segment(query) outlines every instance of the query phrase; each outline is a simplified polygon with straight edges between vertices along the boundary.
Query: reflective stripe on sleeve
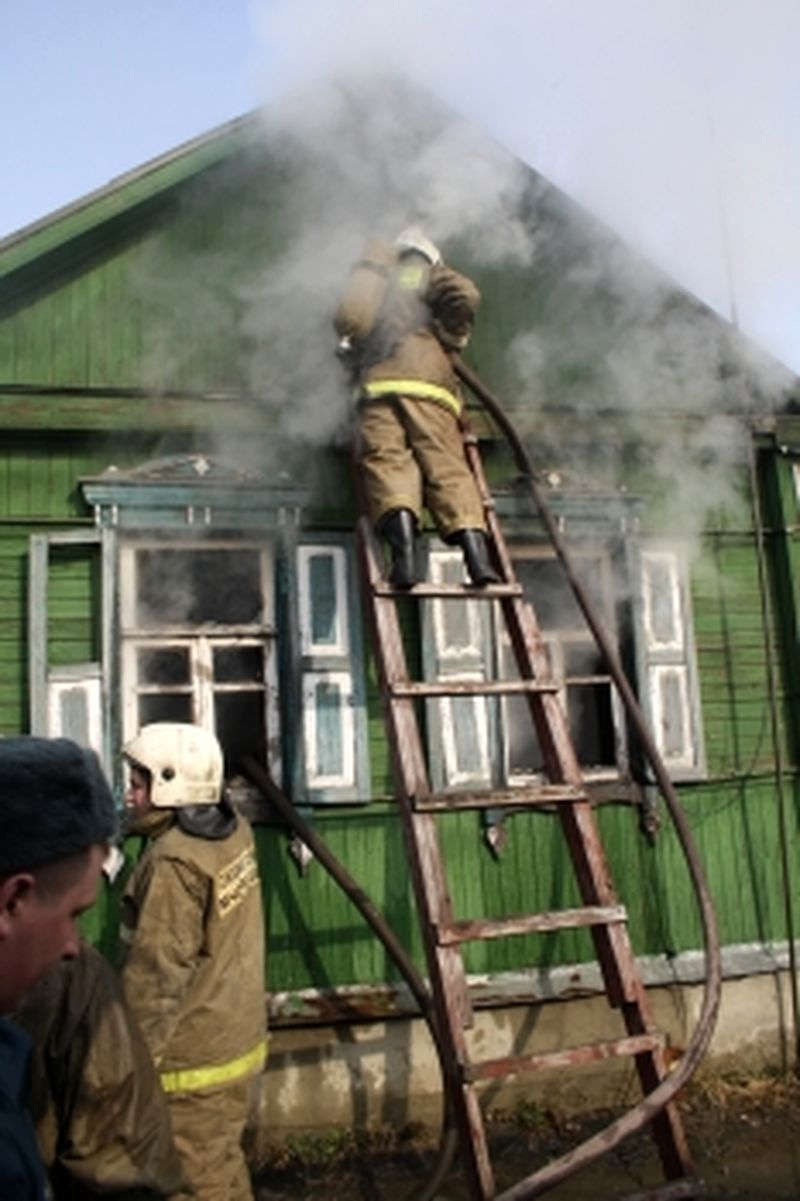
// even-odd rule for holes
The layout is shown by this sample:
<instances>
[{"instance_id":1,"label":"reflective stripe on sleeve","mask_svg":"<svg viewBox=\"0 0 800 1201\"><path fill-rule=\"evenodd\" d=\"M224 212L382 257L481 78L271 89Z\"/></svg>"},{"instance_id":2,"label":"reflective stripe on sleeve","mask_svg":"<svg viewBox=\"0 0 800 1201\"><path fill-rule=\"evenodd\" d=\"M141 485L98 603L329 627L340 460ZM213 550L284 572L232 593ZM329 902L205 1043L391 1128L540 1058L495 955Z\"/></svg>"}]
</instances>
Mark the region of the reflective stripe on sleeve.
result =
<instances>
[{"instance_id":1,"label":"reflective stripe on sleeve","mask_svg":"<svg viewBox=\"0 0 800 1201\"><path fill-rule=\"evenodd\" d=\"M461 414L462 402L456 395L444 387L418 379L392 379L390 380L374 380L364 384L362 392L372 399L394 394L435 401L449 409L457 416Z\"/></svg>"},{"instance_id":2,"label":"reflective stripe on sleeve","mask_svg":"<svg viewBox=\"0 0 800 1201\"><path fill-rule=\"evenodd\" d=\"M197 1091L227 1084L262 1067L266 1060L267 1040L265 1039L244 1055L220 1065L177 1070L160 1073L160 1078L163 1090L167 1093L181 1093Z\"/></svg>"}]
</instances>

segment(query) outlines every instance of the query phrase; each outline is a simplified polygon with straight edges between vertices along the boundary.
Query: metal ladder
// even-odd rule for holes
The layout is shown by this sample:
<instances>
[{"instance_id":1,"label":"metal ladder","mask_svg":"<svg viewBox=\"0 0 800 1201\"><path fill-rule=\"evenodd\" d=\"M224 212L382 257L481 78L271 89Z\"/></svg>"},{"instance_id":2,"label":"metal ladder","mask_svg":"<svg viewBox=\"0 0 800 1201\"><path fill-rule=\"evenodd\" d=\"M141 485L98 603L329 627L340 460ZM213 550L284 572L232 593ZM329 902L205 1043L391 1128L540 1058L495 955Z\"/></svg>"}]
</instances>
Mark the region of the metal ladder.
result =
<instances>
[{"instance_id":1,"label":"metal ladder","mask_svg":"<svg viewBox=\"0 0 800 1201\"><path fill-rule=\"evenodd\" d=\"M470 585L421 583L399 593L385 579L382 551L366 516L358 519L357 540L395 783L423 939L436 1022L444 1049L444 1082L456 1127L464 1174L474 1201L516 1201L541 1194L600 1154L583 1157L581 1147L498 1194L477 1090L480 1082L520 1072L569 1067L620 1056L633 1056L643 1095L650 1094L666 1077L663 1036L657 1031L628 933L626 911L617 898L597 823L550 670L536 616L517 578L484 474L476 439L464 426L465 453L483 500L491 556L504 582L479 588ZM465 1031L473 1023L472 1008L461 948L468 941L579 928L590 930L609 1005L621 1011L626 1036L542 1054L475 1061L470 1058ZM438 828L442 812L535 807L553 810L561 824L583 903L577 908L493 918L456 918L450 899ZM424 698L507 695L525 696L545 763L548 783L521 788L436 792L431 785L417 707ZM410 679L397 602L405 597L489 602L498 604L518 670L519 679L418 681ZM636 1196L661 1201L704 1196L703 1186L693 1177L691 1159L677 1107L672 1102L656 1110L649 1122L667 1184Z\"/></svg>"}]
</instances>

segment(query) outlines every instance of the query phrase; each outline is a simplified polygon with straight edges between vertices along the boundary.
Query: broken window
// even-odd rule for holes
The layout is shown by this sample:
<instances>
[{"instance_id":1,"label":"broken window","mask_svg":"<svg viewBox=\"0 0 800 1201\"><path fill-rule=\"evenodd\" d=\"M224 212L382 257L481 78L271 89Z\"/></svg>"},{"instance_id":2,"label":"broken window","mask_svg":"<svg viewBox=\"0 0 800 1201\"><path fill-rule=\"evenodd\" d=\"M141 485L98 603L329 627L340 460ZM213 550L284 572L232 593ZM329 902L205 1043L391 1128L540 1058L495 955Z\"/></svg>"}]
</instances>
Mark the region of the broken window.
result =
<instances>
[{"instance_id":1,"label":"broken window","mask_svg":"<svg viewBox=\"0 0 800 1201\"><path fill-rule=\"evenodd\" d=\"M593 637L578 606L564 572L553 551L544 547L524 549L515 553L515 568L526 595L534 607L543 635L545 652L553 680L557 685L577 756L586 777L597 779L617 775L621 759L618 732L620 725L610 680ZM502 719L505 753L505 774L509 783L540 777L545 768L527 703L523 697L507 697L502 702ZM614 597L609 557L600 553L580 553L575 556L576 567L598 615L612 635L615 630ZM502 676L517 676L514 660L502 620L497 622L499 657Z\"/></svg>"},{"instance_id":2,"label":"broken window","mask_svg":"<svg viewBox=\"0 0 800 1201\"><path fill-rule=\"evenodd\" d=\"M697 674L692 640L686 566L676 547L652 546L631 554L613 556L606 547L573 550L572 561L600 621L618 645L622 660L634 666L634 684L667 767L676 778L703 773ZM553 548L544 544L511 545L517 576L536 613L551 677L557 689L584 777L591 782L626 780L630 775L625 716L618 694ZM435 699L427 703L432 769L438 787L518 785L543 779L546 769L527 701L520 695L495 700L483 697ZM499 606L479 601L429 600L423 633L424 663L427 678L519 678ZM464 578L459 556L443 548L430 551L430 579L453 582ZM616 617L620 608L633 615L622 633Z\"/></svg>"},{"instance_id":3,"label":"broken window","mask_svg":"<svg viewBox=\"0 0 800 1201\"><path fill-rule=\"evenodd\" d=\"M243 774L242 762L247 755L276 773L279 745L275 640L271 554L266 548L250 544L223 545L203 543L199 545L132 543L121 551L121 605L123 720L125 737L130 737L142 725L156 721L192 721L214 730L224 750L226 777Z\"/></svg>"}]
</instances>

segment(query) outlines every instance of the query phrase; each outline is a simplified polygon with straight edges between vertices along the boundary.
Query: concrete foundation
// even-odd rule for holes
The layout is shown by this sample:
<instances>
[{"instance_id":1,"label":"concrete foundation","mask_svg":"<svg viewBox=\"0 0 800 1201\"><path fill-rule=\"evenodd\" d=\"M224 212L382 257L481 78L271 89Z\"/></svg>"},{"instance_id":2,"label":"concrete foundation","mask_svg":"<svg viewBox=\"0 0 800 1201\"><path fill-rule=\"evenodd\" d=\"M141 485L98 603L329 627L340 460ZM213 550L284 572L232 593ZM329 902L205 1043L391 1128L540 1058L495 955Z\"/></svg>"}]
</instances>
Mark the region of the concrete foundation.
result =
<instances>
[{"instance_id":1,"label":"concrete foundation","mask_svg":"<svg viewBox=\"0 0 800 1201\"><path fill-rule=\"evenodd\" d=\"M259 1127L273 1139L294 1132L337 1128L360 1132L421 1126L437 1129L441 1115L441 1080L438 1062L426 1024L413 1016L400 1016L378 1021L290 1026L273 1030L263 1085ZM730 954L716 1029L700 1070L701 1074L755 1076L782 1070L792 1061L794 1046L790 984L787 970L770 954L774 969L744 976L731 969ZM617 1012L610 1009L603 994L568 998L562 995L528 1004L510 1003L477 1010L468 1038L475 1059L549 1051L621 1036L624 1032ZM641 1095L633 1061L628 1056L577 1068L526 1073L484 1085L484 1104L490 1109L511 1111L524 1104L568 1114L603 1106L632 1106ZM677 1061L690 1038L702 1003L702 985L687 979L648 987L658 1027L666 1037L668 1063ZM562 969L574 984L577 971L584 986L591 968ZM682 974L702 973L702 961Z\"/></svg>"}]
</instances>

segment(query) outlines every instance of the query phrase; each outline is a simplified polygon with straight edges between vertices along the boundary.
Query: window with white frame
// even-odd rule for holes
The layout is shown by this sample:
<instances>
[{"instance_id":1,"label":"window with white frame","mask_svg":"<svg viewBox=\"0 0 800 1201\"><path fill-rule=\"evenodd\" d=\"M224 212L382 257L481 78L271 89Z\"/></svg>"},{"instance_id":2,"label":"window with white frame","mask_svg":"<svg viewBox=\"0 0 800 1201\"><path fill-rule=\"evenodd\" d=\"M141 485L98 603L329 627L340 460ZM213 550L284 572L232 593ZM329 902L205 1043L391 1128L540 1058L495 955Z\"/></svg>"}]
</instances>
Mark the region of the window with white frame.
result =
<instances>
[{"instance_id":1,"label":"window with white frame","mask_svg":"<svg viewBox=\"0 0 800 1201\"><path fill-rule=\"evenodd\" d=\"M262 544L205 540L201 542L136 540L124 544L120 551L120 605L122 662L123 734L130 738L142 724L163 720L195 722L215 732L223 746L228 777L239 772L241 760L248 755L269 766L278 779L279 729L273 600L273 567L271 551Z\"/></svg>"},{"instance_id":2,"label":"window with white frame","mask_svg":"<svg viewBox=\"0 0 800 1201\"><path fill-rule=\"evenodd\" d=\"M563 569L551 548L540 546L515 550L515 568L527 598L532 602L542 632L545 651L578 758L587 779L602 779L616 776L624 762L622 727L611 682L594 639L577 604ZM523 697L507 697L502 702L502 727L506 779L510 784L540 778L545 767L527 703ZM607 629L614 635L616 628L613 581L609 556L601 551L575 551L574 562L595 609ZM502 621L497 621L500 674L515 677L515 664Z\"/></svg>"},{"instance_id":3,"label":"window with white frame","mask_svg":"<svg viewBox=\"0 0 800 1201\"><path fill-rule=\"evenodd\" d=\"M301 534L301 517L309 495L281 474L276 480L202 453L149 461L122 473L115 468L82 483L83 495L93 509L98 530L92 540L101 543L102 595L100 610L104 738L116 760L119 736L131 738L142 724L159 720L189 720L214 731L222 742L228 779L240 775L245 756L262 763L296 803L369 801L366 708L361 629L351 534ZM32 708L41 727L47 722L46 627L40 621L32 657ZM46 589L47 545L33 540L32 574L41 595ZM65 687L62 708L75 721L82 717L77 697ZM244 801L256 799L246 780L236 781ZM114 718L121 712L121 732Z\"/></svg>"},{"instance_id":4,"label":"window with white frame","mask_svg":"<svg viewBox=\"0 0 800 1201\"><path fill-rule=\"evenodd\" d=\"M640 550L637 556L614 556L603 546L573 550L572 560L596 613L627 662L635 665L637 690L668 768L676 778L703 773L698 682L691 628L686 563L678 548L663 545ZM549 666L585 779L599 783L630 778L625 714L601 654L552 547L543 543L512 547L516 573L536 613ZM526 699L509 695L498 701L485 698L437 699L428 703L433 767L439 786L457 788L470 784L521 785L543 779L544 760ZM424 667L429 678L517 678L518 673L499 607L477 601L429 600ZM462 578L458 557L448 550L431 551L430 579L448 581ZM617 614L620 603L633 614L622 635L618 627ZM494 609L491 624L485 618Z\"/></svg>"}]
</instances>

